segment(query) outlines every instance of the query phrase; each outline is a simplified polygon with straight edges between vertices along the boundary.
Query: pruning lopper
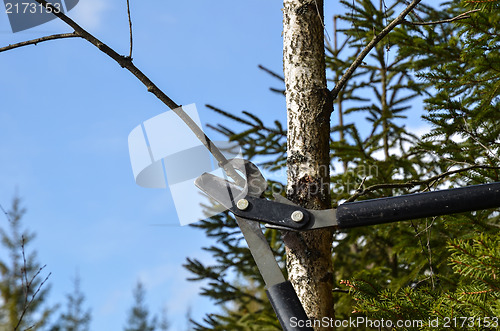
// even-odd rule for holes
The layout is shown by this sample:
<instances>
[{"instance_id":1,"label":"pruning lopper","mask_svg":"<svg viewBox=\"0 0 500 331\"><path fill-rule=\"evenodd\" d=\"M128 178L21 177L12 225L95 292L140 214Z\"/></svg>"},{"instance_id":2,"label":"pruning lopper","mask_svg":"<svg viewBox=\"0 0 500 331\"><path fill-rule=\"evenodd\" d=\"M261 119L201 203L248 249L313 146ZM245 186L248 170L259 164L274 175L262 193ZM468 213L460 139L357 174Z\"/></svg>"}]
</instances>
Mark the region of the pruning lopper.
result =
<instances>
[{"instance_id":1,"label":"pruning lopper","mask_svg":"<svg viewBox=\"0 0 500 331\"><path fill-rule=\"evenodd\" d=\"M195 180L195 185L207 195L233 213L247 243L267 287L266 293L284 330L312 330L311 328L298 326L306 323L291 323L292 320L305 322L308 318L290 282L286 281L260 228L259 222L263 222L267 227L290 231L304 231L332 227L339 230L385 223L485 209L500 207L500 182L466 187L353 202L341 204L337 208L325 210L311 210L300 207L278 194L274 194L274 201L260 197L267 188L267 182L256 165L247 160L235 159L229 161L235 169L246 175L246 186L241 187L232 182L205 172Z\"/></svg>"}]
</instances>

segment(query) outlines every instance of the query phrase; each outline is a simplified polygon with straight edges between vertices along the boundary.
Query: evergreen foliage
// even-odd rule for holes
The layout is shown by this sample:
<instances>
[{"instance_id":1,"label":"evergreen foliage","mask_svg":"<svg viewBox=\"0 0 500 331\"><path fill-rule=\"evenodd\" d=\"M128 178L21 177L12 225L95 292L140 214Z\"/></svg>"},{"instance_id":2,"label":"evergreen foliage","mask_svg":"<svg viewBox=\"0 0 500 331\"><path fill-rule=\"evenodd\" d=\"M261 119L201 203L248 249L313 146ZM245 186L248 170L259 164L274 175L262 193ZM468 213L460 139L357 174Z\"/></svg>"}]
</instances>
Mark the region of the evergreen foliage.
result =
<instances>
[{"instance_id":1,"label":"evergreen foliage","mask_svg":"<svg viewBox=\"0 0 500 331\"><path fill-rule=\"evenodd\" d=\"M354 296L357 301L355 312L364 314L373 319L392 321L395 326L398 320L419 321L413 325L398 328L402 330L434 330L438 328L449 328L455 330L469 329L473 330L496 329L500 326L499 316L500 310L500 283L498 276L500 269L500 234L481 234L473 239L455 239L451 241L448 247L451 254L449 262L456 274L461 275L457 287L454 291L438 291L434 288L427 286L410 286L397 291L390 291L366 280L345 281L344 283L353 290Z\"/></svg>"},{"instance_id":2,"label":"evergreen foliage","mask_svg":"<svg viewBox=\"0 0 500 331\"><path fill-rule=\"evenodd\" d=\"M149 311L145 304L145 290L143 284L139 281L133 291L134 303L129 312L126 326L124 327L124 331L152 331L156 330L156 317L153 317L150 321L149 315Z\"/></svg>"},{"instance_id":3,"label":"evergreen foliage","mask_svg":"<svg viewBox=\"0 0 500 331\"><path fill-rule=\"evenodd\" d=\"M74 281L74 287L73 292L67 295L67 302L65 312L61 313L57 325L52 328L51 331L88 331L91 319L91 315L90 310L84 310L83 304L85 300L85 296L80 290L80 279L78 275L76 275Z\"/></svg>"},{"instance_id":4,"label":"evergreen foliage","mask_svg":"<svg viewBox=\"0 0 500 331\"><path fill-rule=\"evenodd\" d=\"M408 18L408 22L392 31L372 52L339 95L343 125L333 125L331 143L332 169L331 179L333 204L495 181L499 181L500 114L499 109L500 73L498 27L500 13L498 1L478 2L452 1L435 8L421 4ZM478 317L498 317L498 212L486 210L475 212L354 229L335 235L333 254L335 282L341 287L334 292L337 319L346 319L356 314L373 318L427 320L445 316ZM226 213L194 225L216 241L208 250L215 258L215 264L207 266L194 259L188 259L186 266L194 275L192 280L209 280L202 293L221 305L221 312L207 316L203 322L195 323L196 330L267 330L280 329L264 291L264 286L253 260L231 215ZM406 1L341 1L347 9L341 19L348 22L339 48L327 45L327 65L335 83L365 45L392 20ZM246 158L257 158L259 165L271 173L286 168L286 129L278 121L269 126L248 111L239 117L210 105L209 107L239 124L241 129L218 124L214 129L242 146ZM406 116L417 109L423 96L426 110L424 118L432 125L432 131L421 138L409 132ZM280 265L284 266L284 249L279 231L264 230ZM474 8L482 11L468 13L468 18L447 23L421 25L421 23L448 20ZM284 184L269 182L275 192ZM345 293L344 288L350 288L350 295Z\"/></svg>"},{"instance_id":5,"label":"evergreen foliage","mask_svg":"<svg viewBox=\"0 0 500 331\"><path fill-rule=\"evenodd\" d=\"M158 327L160 331L166 331L168 330L170 326L170 322L169 322L167 313L167 309L164 307L161 311L160 321L159 322Z\"/></svg>"},{"instance_id":6,"label":"evergreen foliage","mask_svg":"<svg viewBox=\"0 0 500 331\"><path fill-rule=\"evenodd\" d=\"M43 278L42 273L44 267L37 263L36 252L27 253L29 245L36 236L32 233L23 229L21 220L26 211L21 205L21 199L16 197L9 211L4 211L6 215L7 230L2 226L0 230L0 236L1 244L8 255L5 259L0 260L0 330L7 330L40 330L47 322L54 309L45 306L44 302L51 286L45 282L49 277Z\"/></svg>"},{"instance_id":7,"label":"evergreen foliage","mask_svg":"<svg viewBox=\"0 0 500 331\"><path fill-rule=\"evenodd\" d=\"M437 57L443 48L447 49L447 61L435 63L430 69L421 75L437 92L425 100L428 114L423 117L432 124L433 130L425 136L419 147L438 159L435 164L441 171L465 167L472 170L447 179L447 186L461 186L499 180L498 169L500 162L498 155L500 130L498 123L500 119L499 105L500 85L499 31L497 22L500 18L499 1L486 3L464 2L452 2L453 9L462 11L480 8L479 12L470 13L471 18L457 23L457 30L451 35L446 44L428 55ZM448 249L439 257L453 272L434 272L435 285L431 286L426 282L417 282L418 286L412 286L394 290L383 289L365 280L357 280L349 284L354 290L354 296L357 300L356 310L369 316L382 317L394 320L399 314L409 319L419 317L427 321L433 321L438 317L441 328L449 317L458 318L448 323L456 329L470 328L480 330L486 327L498 327L498 310L500 304L498 280L498 247L499 237L498 213L492 209L459 215L442 216L432 224L434 233L436 222L443 224ZM439 243L431 244L433 260L441 249ZM421 329L432 328L424 325Z\"/></svg>"}]
</instances>

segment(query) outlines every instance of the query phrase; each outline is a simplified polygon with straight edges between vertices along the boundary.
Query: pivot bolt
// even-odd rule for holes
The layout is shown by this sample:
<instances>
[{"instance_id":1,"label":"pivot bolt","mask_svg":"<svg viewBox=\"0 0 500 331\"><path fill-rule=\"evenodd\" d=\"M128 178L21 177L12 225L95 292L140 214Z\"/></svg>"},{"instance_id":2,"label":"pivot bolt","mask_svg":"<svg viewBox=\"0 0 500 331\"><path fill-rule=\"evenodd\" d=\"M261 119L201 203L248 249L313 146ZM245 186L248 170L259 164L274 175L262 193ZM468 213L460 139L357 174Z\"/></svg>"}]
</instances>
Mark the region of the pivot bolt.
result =
<instances>
[{"instance_id":1,"label":"pivot bolt","mask_svg":"<svg viewBox=\"0 0 500 331\"><path fill-rule=\"evenodd\" d=\"M293 221L298 223L302 221L304 217L304 214L302 212L297 210L292 213L291 218Z\"/></svg>"},{"instance_id":2,"label":"pivot bolt","mask_svg":"<svg viewBox=\"0 0 500 331\"><path fill-rule=\"evenodd\" d=\"M249 204L248 200L244 199L241 199L237 201L237 208L240 210L246 210L249 206Z\"/></svg>"}]
</instances>

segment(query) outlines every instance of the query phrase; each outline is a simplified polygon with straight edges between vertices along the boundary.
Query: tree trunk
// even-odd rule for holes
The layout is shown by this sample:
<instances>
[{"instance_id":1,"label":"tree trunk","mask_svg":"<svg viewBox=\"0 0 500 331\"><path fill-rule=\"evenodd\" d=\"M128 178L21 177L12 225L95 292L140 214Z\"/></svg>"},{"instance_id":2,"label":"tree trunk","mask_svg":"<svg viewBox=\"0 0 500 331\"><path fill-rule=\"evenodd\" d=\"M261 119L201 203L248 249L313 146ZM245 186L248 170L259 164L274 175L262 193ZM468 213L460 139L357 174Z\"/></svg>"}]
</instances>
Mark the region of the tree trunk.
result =
<instances>
[{"instance_id":1,"label":"tree trunk","mask_svg":"<svg viewBox=\"0 0 500 331\"><path fill-rule=\"evenodd\" d=\"M287 195L289 199L302 206L312 209L321 209L330 208L331 204L329 188L329 156L330 116L333 105L326 83L323 18L323 0L284 0L284 29L283 33L284 43L283 57L286 92L288 130L287 145L288 156L287 161L288 172L287 187ZM288 275L310 319L319 319L325 317L334 318L334 312L332 292L333 286L333 272L331 252L332 230L318 230L310 232L300 233L289 232L284 237L286 247ZM321 330L330 328L316 328Z\"/></svg>"}]
</instances>

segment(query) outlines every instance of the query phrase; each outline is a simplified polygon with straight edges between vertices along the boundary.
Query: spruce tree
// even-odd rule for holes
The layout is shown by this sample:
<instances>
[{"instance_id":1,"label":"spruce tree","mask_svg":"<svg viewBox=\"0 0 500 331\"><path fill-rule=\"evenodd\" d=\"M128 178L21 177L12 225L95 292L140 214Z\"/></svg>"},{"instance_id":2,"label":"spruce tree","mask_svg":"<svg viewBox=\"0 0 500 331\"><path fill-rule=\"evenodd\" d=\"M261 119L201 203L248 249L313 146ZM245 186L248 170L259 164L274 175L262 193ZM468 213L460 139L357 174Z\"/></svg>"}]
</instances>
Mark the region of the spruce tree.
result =
<instances>
[{"instance_id":1,"label":"spruce tree","mask_svg":"<svg viewBox=\"0 0 500 331\"><path fill-rule=\"evenodd\" d=\"M433 30L421 31L421 27L408 24L395 30L379 43L356 72L341 95L345 117L343 126L334 126L331 132L340 132L345 139L339 140L332 137L332 154L348 168L338 166L331 179L334 195L334 204L418 192L433 188L432 177L440 174L442 170L434 166L433 158L426 158L424 150L416 148L420 139L408 130L407 114L420 110L414 106L421 96L429 93L427 84L417 79L414 74L416 61L422 61L417 54L402 52L402 47L413 34L432 33L435 37L426 39L427 47L446 39L453 27L447 26L437 33ZM333 257L336 283L354 277L366 277L396 289L405 286L420 274L438 269L429 258L425 246L428 226L420 220L353 229L335 236ZM345 70L362 47L381 31L400 9L402 3L398 1L390 2L360 0L353 2L347 1L341 2L348 8L342 18L350 26L343 30L346 46L342 51L348 55L353 52L352 56L333 54L329 61L331 70ZM336 315L337 319L346 319L352 315L352 298L341 288L335 293ZM420 4L409 19L422 18L429 20L448 18L448 11L438 10ZM441 240L439 234L431 239L433 244ZM366 122L359 121L364 117Z\"/></svg>"},{"instance_id":2,"label":"spruce tree","mask_svg":"<svg viewBox=\"0 0 500 331\"><path fill-rule=\"evenodd\" d=\"M149 319L149 311L145 303L145 290L142 282L138 281L133 291L134 303L130 310L128 314L128 318L126 326L124 327L124 331L152 331L156 330L156 317Z\"/></svg>"},{"instance_id":3,"label":"spruce tree","mask_svg":"<svg viewBox=\"0 0 500 331\"><path fill-rule=\"evenodd\" d=\"M453 290L444 291L439 288L433 288L427 284L420 284L416 283L396 291L392 291L366 279L358 279L350 281L344 281L344 284L351 288L356 301L355 313L367 316L373 320L383 320L395 323L399 320L411 321L415 323L398 328L402 330L434 330L438 328L449 328L453 330L473 330L496 329L500 326L499 314L500 310L500 283L497 276L500 271L500 250L498 244L500 237L499 232L492 234L480 234L471 239L455 239L450 241L448 247L451 254L447 262L458 276L457 287Z\"/></svg>"},{"instance_id":4,"label":"spruce tree","mask_svg":"<svg viewBox=\"0 0 500 331\"><path fill-rule=\"evenodd\" d=\"M403 194L498 180L494 152L498 149L496 115L488 112L489 122L479 125L480 113L477 121L462 125L467 131L459 132L448 94L469 87L480 93L471 94L470 104L479 107L478 95L491 97L497 103L498 96L491 96L491 91L497 91L498 78L495 74L496 64L481 62L476 70L470 66L465 77L463 65L453 65L451 59L477 60L483 56L457 41L464 32L461 27L476 22L472 13L461 22L452 18L472 8L462 7L455 2L435 8L421 4L410 14L405 24L397 28L379 43L338 96L342 103L343 124L333 125L330 148L333 161L331 179L334 205L345 202ZM360 284L368 280L371 287L394 293L427 287L442 293L455 293L462 282L448 261L452 253L447 243L451 240L475 240L470 234L492 230L491 210L349 230L335 235L333 256L335 283L339 288L334 291L336 318L343 319L350 317L363 292L345 293L355 288L354 279ZM186 267L195 274L194 280L210 279L202 293L224 306L221 314L208 314L203 323L197 323L197 330L217 329L253 330L264 326L270 330L279 328L262 290L264 286L231 216L223 214L195 225L217 241L208 249L216 259L216 265L206 266L198 261L189 259ZM342 31L341 48L327 46L327 66L331 71L334 82L350 64L361 48L389 23L405 1L342 1L347 9L342 18L350 24ZM262 161L258 164L270 173L286 167L286 131L280 122L268 125L251 113L245 112L241 116L209 106L242 126L220 125L213 128L241 145L247 158ZM427 119L433 123L441 122L432 134L421 138L408 131L406 116L410 111L422 111L414 107L421 96L427 98ZM480 45L492 59L499 54L493 50L499 45L491 27L496 18L493 14L482 26L481 32L490 35L488 39L477 32L468 43L482 41ZM284 266L284 251L280 232L265 230L279 263ZM451 140L452 134L469 135L467 145ZM377 309L370 310L369 302L357 312L371 317ZM284 184L270 181L271 188L284 187ZM490 74L485 74L481 66L492 67ZM465 146L471 155L465 158L462 152ZM471 83L481 78L483 86ZM449 66L456 72L442 71ZM489 138L480 143L479 135ZM382 300L374 294L370 300ZM490 3L483 8L498 6ZM441 105L435 106L436 100L441 100ZM422 305L430 300L423 298Z\"/></svg>"},{"instance_id":5,"label":"spruce tree","mask_svg":"<svg viewBox=\"0 0 500 331\"><path fill-rule=\"evenodd\" d=\"M44 269L37 260L36 253L30 250L29 246L35 237L34 233L23 229L21 220L26 211L21 205L21 198L14 197L10 210L6 211L1 208L6 217L0 228L0 236L1 244L8 255L5 259L0 260L0 330L24 330L28 328L32 330L40 330L47 322L54 308L48 308L44 303L49 292L50 286L47 282L49 276L45 276Z\"/></svg>"},{"instance_id":6,"label":"spruce tree","mask_svg":"<svg viewBox=\"0 0 500 331\"><path fill-rule=\"evenodd\" d=\"M499 180L498 172L500 161L498 157L500 129L498 125L500 118L500 60L499 51L500 31L497 23L500 18L499 3L494 1L477 3L455 1L450 8L457 12L480 9L470 14L470 18L456 23L457 29L444 45L429 48L428 57L446 56L446 61L432 65L420 75L436 92L426 99L427 114L424 118L432 124L432 130L418 146L437 159L436 166L442 170L464 168L471 169L447 178L446 186L461 186ZM440 217L431 222L434 233L437 225L447 232L443 237L447 249L441 253L439 244L432 242L430 253L435 263L442 263L450 272L433 272L433 282L423 278L401 289L390 289L365 279L357 279L346 282L354 291L357 311L373 318L398 319L402 317L439 322L439 327L450 326L454 329L472 329L497 328L499 323L491 319L497 317L500 303L500 289L497 276L500 271L498 260L498 243L500 239L498 213L494 209ZM408 52L418 52L419 35L405 47ZM428 324L416 329L433 329Z\"/></svg>"},{"instance_id":7,"label":"spruce tree","mask_svg":"<svg viewBox=\"0 0 500 331\"><path fill-rule=\"evenodd\" d=\"M74 280L74 285L73 292L66 296L67 301L65 311L61 313L56 326L52 327L51 331L88 331L91 319L91 315L90 310L85 310L83 306L85 299L84 295L80 289L80 277L76 274Z\"/></svg>"},{"instance_id":8,"label":"spruce tree","mask_svg":"<svg viewBox=\"0 0 500 331\"><path fill-rule=\"evenodd\" d=\"M161 331L167 331L170 327L170 323L168 319L167 308L165 307L162 308L160 315L160 320L158 325L158 329Z\"/></svg>"}]
</instances>

